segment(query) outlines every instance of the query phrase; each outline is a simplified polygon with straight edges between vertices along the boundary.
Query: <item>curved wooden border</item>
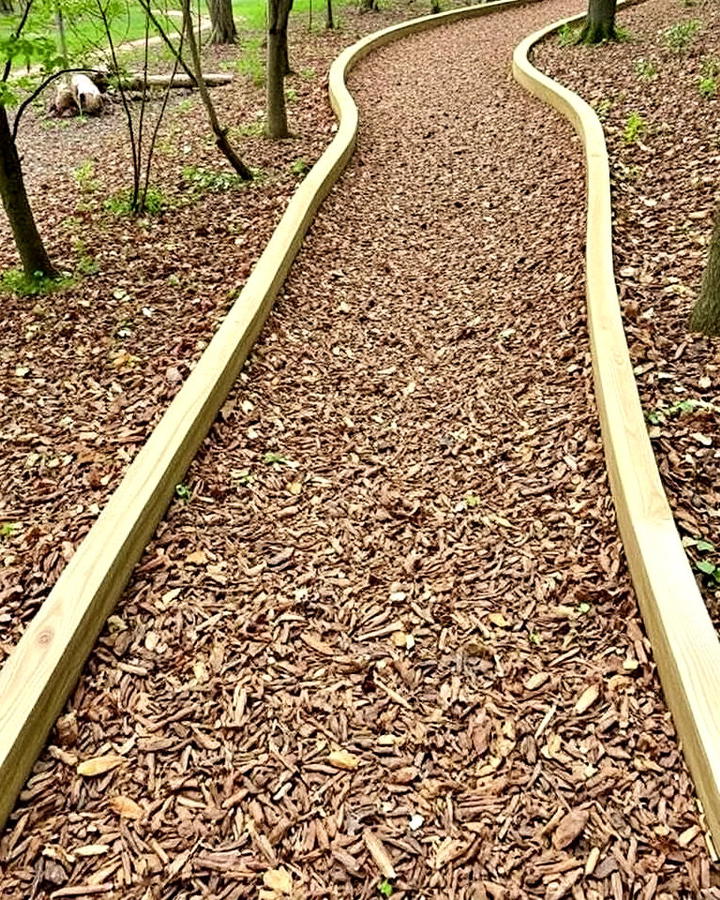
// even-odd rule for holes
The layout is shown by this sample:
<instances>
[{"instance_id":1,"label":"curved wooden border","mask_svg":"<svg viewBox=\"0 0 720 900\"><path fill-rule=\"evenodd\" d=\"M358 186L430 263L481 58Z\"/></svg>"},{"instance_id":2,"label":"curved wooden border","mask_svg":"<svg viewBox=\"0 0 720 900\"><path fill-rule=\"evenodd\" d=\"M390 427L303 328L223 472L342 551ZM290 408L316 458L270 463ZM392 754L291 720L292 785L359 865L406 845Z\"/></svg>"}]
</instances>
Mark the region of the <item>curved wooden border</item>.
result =
<instances>
[{"instance_id":1,"label":"curved wooden border","mask_svg":"<svg viewBox=\"0 0 720 900\"><path fill-rule=\"evenodd\" d=\"M126 472L120 484L0 671L0 831L4 826L17 797L108 616L122 592L137 562L234 382L268 314L318 208L342 172L353 151L358 127L358 111L345 83L347 73L367 53L395 39L436 26L524 4L532 0L505 0L415 19L371 34L342 52L329 69L329 96L340 123L336 136L293 195L284 214L243 289L189 377Z\"/></svg>"},{"instance_id":2,"label":"curved wooden border","mask_svg":"<svg viewBox=\"0 0 720 900\"><path fill-rule=\"evenodd\" d=\"M653 650L663 688L715 844L720 847L720 644L676 529L647 432L623 327L613 267L610 173L603 128L593 109L582 98L538 71L527 59L532 46L553 30L584 17L577 16L557 22L529 36L514 49L513 76L526 89L570 119L585 147L587 180L586 292L596 397L601 423L605 455L619 526L633 582Z\"/></svg>"}]
</instances>

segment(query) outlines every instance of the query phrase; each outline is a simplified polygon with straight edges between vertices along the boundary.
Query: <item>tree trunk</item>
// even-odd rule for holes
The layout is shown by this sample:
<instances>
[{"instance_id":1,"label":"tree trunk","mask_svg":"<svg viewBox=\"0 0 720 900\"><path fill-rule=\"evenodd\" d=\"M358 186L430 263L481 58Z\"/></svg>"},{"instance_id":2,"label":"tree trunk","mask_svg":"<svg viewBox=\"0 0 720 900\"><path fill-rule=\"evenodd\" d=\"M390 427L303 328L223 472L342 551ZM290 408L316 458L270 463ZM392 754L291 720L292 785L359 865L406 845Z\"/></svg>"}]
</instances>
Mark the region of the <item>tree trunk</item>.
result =
<instances>
[{"instance_id":1,"label":"tree trunk","mask_svg":"<svg viewBox=\"0 0 720 900\"><path fill-rule=\"evenodd\" d=\"M720 335L720 210L716 215L706 265L704 272L700 293L690 317L690 330L714 336Z\"/></svg>"},{"instance_id":2,"label":"tree trunk","mask_svg":"<svg viewBox=\"0 0 720 900\"><path fill-rule=\"evenodd\" d=\"M332 0L327 0L326 5L326 29L330 30L335 28L334 23L333 13Z\"/></svg>"},{"instance_id":3,"label":"tree trunk","mask_svg":"<svg viewBox=\"0 0 720 900\"><path fill-rule=\"evenodd\" d=\"M266 74L267 94L267 120L266 127L267 135L275 140L289 137L284 86L284 81L287 67L287 26L292 0L268 0L267 70Z\"/></svg>"},{"instance_id":4,"label":"tree trunk","mask_svg":"<svg viewBox=\"0 0 720 900\"><path fill-rule=\"evenodd\" d=\"M617 40L617 34L615 27L616 0L589 0L588 13L578 40L579 43L590 44L595 44L608 40Z\"/></svg>"},{"instance_id":5,"label":"tree trunk","mask_svg":"<svg viewBox=\"0 0 720 900\"><path fill-rule=\"evenodd\" d=\"M361 0L360 10L364 12L367 11L377 11L378 9L377 0Z\"/></svg>"},{"instance_id":6,"label":"tree trunk","mask_svg":"<svg viewBox=\"0 0 720 900\"><path fill-rule=\"evenodd\" d=\"M194 77L197 83L197 87L206 110L215 139L216 145L226 158L240 177L244 180L252 180L253 176L251 171L243 162L227 139L227 129L221 127L206 84L203 78L202 67L198 45L195 35L190 5L190 0L182 0L183 26L191 57Z\"/></svg>"},{"instance_id":7,"label":"tree trunk","mask_svg":"<svg viewBox=\"0 0 720 900\"><path fill-rule=\"evenodd\" d=\"M212 24L212 29L210 37L210 43L215 44L234 44L237 40L237 33L233 15L232 0L209 0L208 7Z\"/></svg>"},{"instance_id":8,"label":"tree trunk","mask_svg":"<svg viewBox=\"0 0 720 900\"><path fill-rule=\"evenodd\" d=\"M0 104L0 196L9 221L26 276L31 279L36 278L39 272L42 276L53 278L58 275L49 258L37 228L25 188L20 160L15 142L13 139L5 107Z\"/></svg>"}]
</instances>

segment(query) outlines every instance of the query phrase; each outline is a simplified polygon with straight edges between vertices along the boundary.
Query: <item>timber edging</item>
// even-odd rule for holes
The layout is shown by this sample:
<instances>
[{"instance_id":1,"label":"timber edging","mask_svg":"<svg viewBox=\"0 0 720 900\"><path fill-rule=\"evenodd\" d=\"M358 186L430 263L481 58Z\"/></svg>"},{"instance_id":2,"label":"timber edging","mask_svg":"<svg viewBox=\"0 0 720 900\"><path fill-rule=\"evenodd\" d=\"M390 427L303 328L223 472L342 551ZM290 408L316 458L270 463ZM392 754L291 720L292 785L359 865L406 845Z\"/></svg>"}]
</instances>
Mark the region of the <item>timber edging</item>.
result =
<instances>
[{"instance_id":1,"label":"timber edging","mask_svg":"<svg viewBox=\"0 0 720 900\"><path fill-rule=\"evenodd\" d=\"M339 121L335 137L291 197L285 212L238 297L196 365L133 462L0 671L0 831L4 828L18 795L75 684L105 622L122 593L138 561L238 375L268 315L319 206L341 174L354 150L358 126L358 111L346 84L346 75L358 61L373 50L399 38L437 26L522 5L534 0L503 0L409 20L367 36L342 52L329 70L329 99Z\"/></svg>"},{"instance_id":2,"label":"timber edging","mask_svg":"<svg viewBox=\"0 0 720 900\"><path fill-rule=\"evenodd\" d=\"M556 22L528 36L516 47L513 57L513 76L525 89L569 118L584 145L587 187L586 292L595 390L609 479L625 553L665 695L715 846L720 848L720 643L680 540L649 439L623 327L613 265L610 172L603 127L593 109L582 98L537 70L528 59L532 47L554 30L585 17L577 16Z\"/></svg>"}]
</instances>

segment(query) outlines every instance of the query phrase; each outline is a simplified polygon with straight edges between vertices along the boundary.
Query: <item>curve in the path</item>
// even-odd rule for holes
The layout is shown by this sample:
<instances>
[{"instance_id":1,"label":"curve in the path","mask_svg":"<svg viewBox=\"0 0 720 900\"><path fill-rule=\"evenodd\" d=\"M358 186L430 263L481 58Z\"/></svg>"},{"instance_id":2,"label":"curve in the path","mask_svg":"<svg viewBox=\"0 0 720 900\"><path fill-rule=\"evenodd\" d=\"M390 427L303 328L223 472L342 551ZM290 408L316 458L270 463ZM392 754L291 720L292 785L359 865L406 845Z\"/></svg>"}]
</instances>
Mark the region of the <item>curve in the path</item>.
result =
<instances>
[{"instance_id":1,"label":"curve in the path","mask_svg":"<svg viewBox=\"0 0 720 900\"><path fill-rule=\"evenodd\" d=\"M357 109L344 83L347 72L370 51L400 37L464 17L483 16L527 0L508 0L415 19L370 35L346 50L334 63L329 74L329 97L339 120L338 133L288 203L288 207L244 287L205 352L132 464L0 671L0 829L77 678L98 635L191 462L239 372L265 320L317 210L351 156L357 132Z\"/></svg>"},{"instance_id":2,"label":"curve in the path","mask_svg":"<svg viewBox=\"0 0 720 900\"><path fill-rule=\"evenodd\" d=\"M561 897L587 876L587 896L686 895L709 879L687 776L648 655L617 539L593 401L582 289L582 160L567 126L516 88L509 71L510 49L529 28L567 11L565 0L553 0L488 19L413 37L363 61L351 85L365 113L354 161L322 208L237 387L190 473L194 500L173 505L91 659L72 704L79 725L76 743L45 754L18 811L19 849L12 861L13 886L32 876L32 847L123 846L122 866L109 875L124 898L141 897L150 878L163 883L166 896L252 897L261 871L282 865L307 897L377 897L380 838L407 897ZM120 752L124 761L99 779L81 777L67 761ZM125 834L107 801L117 795L145 806L148 816ZM89 870L80 856L69 876L75 886Z\"/></svg>"},{"instance_id":3,"label":"curve in the path","mask_svg":"<svg viewBox=\"0 0 720 900\"><path fill-rule=\"evenodd\" d=\"M568 23L578 21L576 17L557 22L523 39L514 52L514 75L521 85L570 119L585 146L588 202L587 209L586 286L590 333L593 349L595 391L600 414L606 459L620 528L633 581L640 603L665 693L716 845L720 847L720 642L691 569L664 490L648 434L625 337L614 274L610 172L602 124L593 109L582 98L537 70L528 59L533 46L547 35Z\"/></svg>"}]
</instances>

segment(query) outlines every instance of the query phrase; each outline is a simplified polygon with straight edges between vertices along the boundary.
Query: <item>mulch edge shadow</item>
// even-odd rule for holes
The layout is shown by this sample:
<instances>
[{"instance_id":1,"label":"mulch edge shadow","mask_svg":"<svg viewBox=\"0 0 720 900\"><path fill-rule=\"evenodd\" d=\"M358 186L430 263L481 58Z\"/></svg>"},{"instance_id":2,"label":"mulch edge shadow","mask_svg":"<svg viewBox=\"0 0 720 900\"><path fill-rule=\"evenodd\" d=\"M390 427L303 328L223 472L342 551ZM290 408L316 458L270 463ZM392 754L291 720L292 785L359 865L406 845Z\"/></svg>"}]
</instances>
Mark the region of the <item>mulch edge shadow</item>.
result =
<instances>
[{"instance_id":1,"label":"mulch edge shadow","mask_svg":"<svg viewBox=\"0 0 720 900\"><path fill-rule=\"evenodd\" d=\"M569 119L584 144L587 175L586 291L595 388L608 473L620 531L631 576L652 646L661 682L704 813L711 839L720 847L720 643L682 545L662 483L645 423L621 317L613 266L610 172L603 128L593 108L579 96L537 70L528 59L532 47L556 29L584 18L584 14L560 20L526 37L513 53L513 76L520 85ZM617 5L630 6L635 0Z\"/></svg>"},{"instance_id":2,"label":"mulch edge shadow","mask_svg":"<svg viewBox=\"0 0 720 900\"><path fill-rule=\"evenodd\" d=\"M339 120L337 134L291 198L281 220L238 297L187 380L128 469L124 477L0 671L0 831L4 826L18 795L56 719L75 684L98 635L128 581L134 567L213 422L256 339L318 209L354 152L359 113L344 80L351 68L370 51L400 37L465 18L481 16L510 7L522 6L535 0L502 0L405 21L371 34L343 51L331 66L328 79L331 104Z\"/></svg>"}]
</instances>

